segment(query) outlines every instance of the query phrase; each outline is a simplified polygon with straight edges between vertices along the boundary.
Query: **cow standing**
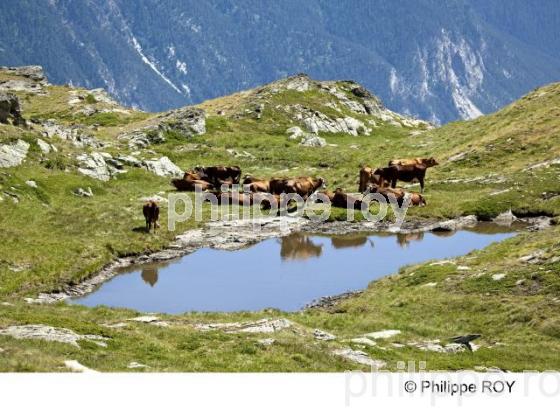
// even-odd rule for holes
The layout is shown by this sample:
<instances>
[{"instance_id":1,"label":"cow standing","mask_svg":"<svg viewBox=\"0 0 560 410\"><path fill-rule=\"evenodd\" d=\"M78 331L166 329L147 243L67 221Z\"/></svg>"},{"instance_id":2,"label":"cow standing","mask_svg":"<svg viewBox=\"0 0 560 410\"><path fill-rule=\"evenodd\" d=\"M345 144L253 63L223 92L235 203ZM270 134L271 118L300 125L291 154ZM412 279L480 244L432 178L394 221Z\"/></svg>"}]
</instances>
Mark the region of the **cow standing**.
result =
<instances>
[{"instance_id":1,"label":"cow standing","mask_svg":"<svg viewBox=\"0 0 560 410\"><path fill-rule=\"evenodd\" d=\"M145 218L146 224L146 231L149 233L153 225L154 233L159 225L158 222L160 209L156 201L151 200L146 203L143 207L143 214Z\"/></svg>"}]
</instances>

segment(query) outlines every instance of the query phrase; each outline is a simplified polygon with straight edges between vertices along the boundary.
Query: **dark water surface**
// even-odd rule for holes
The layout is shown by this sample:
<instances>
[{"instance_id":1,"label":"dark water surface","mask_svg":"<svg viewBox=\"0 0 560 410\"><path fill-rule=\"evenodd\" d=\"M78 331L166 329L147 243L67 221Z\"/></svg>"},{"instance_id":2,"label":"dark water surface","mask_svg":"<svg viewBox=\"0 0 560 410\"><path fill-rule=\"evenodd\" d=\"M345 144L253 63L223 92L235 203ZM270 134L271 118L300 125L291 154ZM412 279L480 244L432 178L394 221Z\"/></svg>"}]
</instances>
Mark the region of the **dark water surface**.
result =
<instances>
[{"instance_id":1,"label":"dark water surface","mask_svg":"<svg viewBox=\"0 0 560 410\"><path fill-rule=\"evenodd\" d=\"M202 249L176 260L163 263L132 266L104 284L95 292L70 302L90 306L103 305L130 308L146 312L178 313L190 311L225 311L256 310L271 307L287 311L297 310L317 298L365 288L371 281L396 272L403 266L428 260L459 256L514 235L510 230L492 225L479 225L476 229L453 232L405 234L356 234L328 236L299 233L282 238L266 240L244 249L233 251Z\"/></svg>"}]
</instances>

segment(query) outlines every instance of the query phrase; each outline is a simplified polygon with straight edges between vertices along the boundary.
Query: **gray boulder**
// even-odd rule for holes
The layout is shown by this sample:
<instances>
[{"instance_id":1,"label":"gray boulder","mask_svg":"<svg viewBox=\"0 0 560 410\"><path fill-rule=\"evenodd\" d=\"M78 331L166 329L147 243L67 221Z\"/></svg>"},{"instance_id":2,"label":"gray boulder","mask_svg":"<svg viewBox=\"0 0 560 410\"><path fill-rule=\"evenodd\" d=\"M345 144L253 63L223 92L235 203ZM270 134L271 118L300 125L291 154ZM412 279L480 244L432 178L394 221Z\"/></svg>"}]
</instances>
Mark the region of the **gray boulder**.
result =
<instances>
[{"instance_id":1,"label":"gray boulder","mask_svg":"<svg viewBox=\"0 0 560 410\"><path fill-rule=\"evenodd\" d=\"M106 162L104 157L99 153L95 152L91 154L80 154L77 158L80 164L78 171L84 175L103 181L108 181L111 177L111 172Z\"/></svg>"},{"instance_id":2,"label":"gray boulder","mask_svg":"<svg viewBox=\"0 0 560 410\"><path fill-rule=\"evenodd\" d=\"M308 147L323 147L327 145L327 143L325 139L320 137L316 135L308 134L303 137L300 143L300 145Z\"/></svg>"},{"instance_id":3,"label":"gray boulder","mask_svg":"<svg viewBox=\"0 0 560 410\"><path fill-rule=\"evenodd\" d=\"M26 157L30 146L28 143L22 140L18 140L15 144L9 145L0 145L0 168L4 168L17 166L21 164Z\"/></svg>"},{"instance_id":4,"label":"gray boulder","mask_svg":"<svg viewBox=\"0 0 560 410\"><path fill-rule=\"evenodd\" d=\"M184 172L167 157L165 156L157 160L148 160L143 162L144 167L149 171L159 176L165 177L168 176L174 176L179 177L183 176Z\"/></svg>"}]
</instances>

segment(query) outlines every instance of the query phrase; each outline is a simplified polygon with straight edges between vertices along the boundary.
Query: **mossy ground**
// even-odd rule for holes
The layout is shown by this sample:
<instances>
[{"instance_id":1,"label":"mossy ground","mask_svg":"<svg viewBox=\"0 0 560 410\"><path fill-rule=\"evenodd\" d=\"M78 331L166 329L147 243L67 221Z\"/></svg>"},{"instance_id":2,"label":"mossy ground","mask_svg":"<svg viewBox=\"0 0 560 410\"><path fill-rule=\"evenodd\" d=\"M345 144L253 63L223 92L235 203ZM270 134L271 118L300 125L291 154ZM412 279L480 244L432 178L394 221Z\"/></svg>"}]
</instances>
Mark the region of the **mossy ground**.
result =
<instances>
[{"instance_id":1,"label":"mossy ground","mask_svg":"<svg viewBox=\"0 0 560 410\"><path fill-rule=\"evenodd\" d=\"M33 144L24 166L0 170L0 192L10 192L20 197L17 206L5 194L0 215L0 299L9 304L0 306L0 327L15 324L44 324L111 337L106 349L84 341L80 350L68 345L0 337L0 371L59 371L64 359L75 359L87 366L103 371L123 371L131 360L146 364L154 371L326 371L360 367L330 355L333 346L348 346L340 340L383 329L401 329L402 335L379 345L390 349L365 348L372 357L386 360L392 370L398 360L426 360L430 369L461 369L481 365L512 369L560 369L559 262L528 265L517 260L519 256L544 247L550 258L560 253L557 243L559 228L540 233L526 233L461 259L460 264L472 266L467 273L454 270L453 265L439 266L422 265L403 269L400 273L372 283L362 295L340 303L334 310L313 310L292 314L273 311L229 314L189 314L164 317L172 326L165 328L133 323L119 330L101 326L137 315L127 310L60 305L45 306L27 305L22 298L82 280L118 256L158 250L167 245L177 233L166 231L166 206L162 206L162 228L156 235L142 233L141 197L173 191L168 180L136 168L105 183L75 173L75 154L84 150L54 139L58 153L41 154L36 143L36 131L0 125L0 143L22 138ZM511 208L516 214L560 214L560 196L544 200L542 192L560 193L560 165L526 171L527 166L560 157L560 86L556 84L537 90L506 109L474 121L453 123L438 129L417 134L406 128L380 123L370 136L322 135L330 145L323 148L306 148L286 138L285 129L294 124L274 110L264 112L262 118L209 115L206 135L188 138L169 133L165 143L150 146L154 157L166 155L182 168L220 163L240 165L244 173L265 177L276 175L314 175L326 178L330 189L338 187L355 192L360 165L379 166L396 157L436 156L443 164L429 170L425 195L429 206L410 210L408 219L441 219L473 214L487 220ZM113 144L105 150L113 154L127 150L126 143L115 139L116 134L153 121L153 115L144 113L101 115L87 120L67 105L69 88L52 86L47 96L21 96L26 118L54 118L66 124L79 123L89 126L95 137ZM264 335L235 335L218 332L201 333L190 326L196 322L251 320L264 317L286 317L312 330L315 326L338 335L338 342L316 342L310 334L296 335L286 330L273 336L278 342L265 348L256 341ZM439 339L465 333L482 333L482 348L474 354L468 352L455 354L427 353L411 347L391 348L390 342ZM291 93L276 98L278 104L308 99L310 107L321 103L316 95ZM92 187L93 198L79 198L71 192L78 187ZM191 220L179 226L177 232L191 229L199 224ZM446 162L447 157L466 151L464 160ZM494 281L490 276L493 271L508 273L502 281ZM236 156L227 150L250 153L253 157ZM344 220L345 214L337 210L331 218ZM421 287L426 282L438 282L435 288ZM29 180L37 181L38 189L24 184Z\"/></svg>"}]
</instances>

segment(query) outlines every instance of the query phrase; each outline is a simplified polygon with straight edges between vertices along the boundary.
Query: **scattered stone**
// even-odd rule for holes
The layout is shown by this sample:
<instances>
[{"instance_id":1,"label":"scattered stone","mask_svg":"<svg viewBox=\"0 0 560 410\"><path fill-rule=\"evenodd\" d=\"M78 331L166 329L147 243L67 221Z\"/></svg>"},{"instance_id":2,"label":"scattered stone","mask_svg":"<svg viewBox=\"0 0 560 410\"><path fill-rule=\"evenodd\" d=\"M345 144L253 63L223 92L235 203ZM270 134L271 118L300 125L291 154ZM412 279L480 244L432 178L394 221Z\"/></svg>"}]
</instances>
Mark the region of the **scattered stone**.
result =
<instances>
[{"instance_id":1,"label":"scattered stone","mask_svg":"<svg viewBox=\"0 0 560 410\"><path fill-rule=\"evenodd\" d=\"M8 145L0 145L0 168L4 168L18 166L23 162L27 155L30 145L26 142L20 139L14 144Z\"/></svg>"},{"instance_id":2,"label":"scattered stone","mask_svg":"<svg viewBox=\"0 0 560 410\"><path fill-rule=\"evenodd\" d=\"M435 287L437 286L437 282L430 282L426 283L420 286L423 287Z\"/></svg>"},{"instance_id":3,"label":"scattered stone","mask_svg":"<svg viewBox=\"0 0 560 410\"><path fill-rule=\"evenodd\" d=\"M370 366L374 369L380 369L386 366L386 362L380 360L376 360L372 359L364 352L359 350L355 350L348 348L344 349L338 349L333 351L333 354L344 358L351 361L364 365Z\"/></svg>"},{"instance_id":4,"label":"scattered stone","mask_svg":"<svg viewBox=\"0 0 560 410\"><path fill-rule=\"evenodd\" d=\"M513 222L517 220L517 219L510 209L509 211L500 214L493 219L493 222L497 224L502 225L508 226L512 224Z\"/></svg>"},{"instance_id":5,"label":"scattered stone","mask_svg":"<svg viewBox=\"0 0 560 410\"><path fill-rule=\"evenodd\" d=\"M123 322L117 322L119 323L111 324L103 324L104 327L111 328L123 328L128 326L128 324Z\"/></svg>"},{"instance_id":6,"label":"scattered stone","mask_svg":"<svg viewBox=\"0 0 560 410\"><path fill-rule=\"evenodd\" d=\"M337 339L335 338L337 337L329 333L319 329L314 329L313 335L315 339L325 341L329 341Z\"/></svg>"},{"instance_id":7,"label":"scattered stone","mask_svg":"<svg viewBox=\"0 0 560 410\"><path fill-rule=\"evenodd\" d=\"M354 338L350 340L352 343L361 345L370 346L376 346L377 344L376 342L368 338L364 337L357 337L359 338Z\"/></svg>"},{"instance_id":8,"label":"scattered stone","mask_svg":"<svg viewBox=\"0 0 560 410\"><path fill-rule=\"evenodd\" d=\"M104 341L108 338L96 335L80 335L71 330L63 328L59 328L43 325L24 325L20 326L10 326L0 330L0 335L5 335L13 337L17 339L37 339L49 341L53 341L70 344L75 347L80 348L79 344L77 342L81 340L88 340L102 347L107 347L106 343Z\"/></svg>"},{"instance_id":9,"label":"scattered stone","mask_svg":"<svg viewBox=\"0 0 560 410\"><path fill-rule=\"evenodd\" d=\"M267 339L260 339L259 338L258 343L264 346L269 346L275 343L275 339L269 338L265 338Z\"/></svg>"},{"instance_id":10,"label":"scattered stone","mask_svg":"<svg viewBox=\"0 0 560 410\"><path fill-rule=\"evenodd\" d=\"M449 264L457 264L454 261L450 260L440 260L442 261L437 261L429 264L429 266L439 266Z\"/></svg>"},{"instance_id":11,"label":"scattered stone","mask_svg":"<svg viewBox=\"0 0 560 410\"><path fill-rule=\"evenodd\" d=\"M300 143L300 145L308 147L324 147L328 144L327 143L325 139L316 135L308 134L303 137Z\"/></svg>"},{"instance_id":12,"label":"scattered stone","mask_svg":"<svg viewBox=\"0 0 560 410\"><path fill-rule=\"evenodd\" d=\"M466 158L467 154L467 152L460 152L462 153L455 154L448 158L448 162L454 162L462 160Z\"/></svg>"},{"instance_id":13,"label":"scattered stone","mask_svg":"<svg viewBox=\"0 0 560 410\"><path fill-rule=\"evenodd\" d=\"M506 274L502 273L500 274L494 274L492 275L492 279L495 281L499 281L506 277Z\"/></svg>"},{"instance_id":14,"label":"scattered stone","mask_svg":"<svg viewBox=\"0 0 560 410\"><path fill-rule=\"evenodd\" d=\"M255 156L247 151L237 151L233 149L226 149L226 152L234 157L238 158L255 159Z\"/></svg>"},{"instance_id":15,"label":"scattered stone","mask_svg":"<svg viewBox=\"0 0 560 410\"><path fill-rule=\"evenodd\" d=\"M461 266L457 266L457 270L460 271L469 271L470 269L470 267L462 265Z\"/></svg>"},{"instance_id":16,"label":"scattered stone","mask_svg":"<svg viewBox=\"0 0 560 410\"><path fill-rule=\"evenodd\" d=\"M498 373L504 373L505 371L499 368L495 367L477 366L476 367L475 365L474 370L478 372Z\"/></svg>"},{"instance_id":17,"label":"scattered stone","mask_svg":"<svg viewBox=\"0 0 560 410\"><path fill-rule=\"evenodd\" d=\"M461 344L457 343L451 343L444 345L446 346L441 345L440 340L436 339L435 340L431 340L419 342L411 342L407 344L410 346L425 351L437 352L440 353L457 353L465 350L465 346Z\"/></svg>"},{"instance_id":18,"label":"scattered stone","mask_svg":"<svg viewBox=\"0 0 560 410\"><path fill-rule=\"evenodd\" d=\"M51 147L51 145L43 140L38 138L37 140L37 144L39 148L43 154L49 154L54 147Z\"/></svg>"},{"instance_id":19,"label":"scattered stone","mask_svg":"<svg viewBox=\"0 0 560 410\"><path fill-rule=\"evenodd\" d=\"M512 188L507 188L507 189L496 191L493 192L488 195L490 196L495 196L503 194L511 191Z\"/></svg>"},{"instance_id":20,"label":"scattered stone","mask_svg":"<svg viewBox=\"0 0 560 410\"><path fill-rule=\"evenodd\" d=\"M548 160L535 164L524 169L526 171L530 171L536 169L543 168L547 168L551 166L552 165L559 165L560 163L560 157Z\"/></svg>"},{"instance_id":21,"label":"scattered stone","mask_svg":"<svg viewBox=\"0 0 560 410\"><path fill-rule=\"evenodd\" d=\"M38 188L37 184L36 182L32 180L29 180L25 182L26 184L27 185L33 188Z\"/></svg>"},{"instance_id":22,"label":"scattered stone","mask_svg":"<svg viewBox=\"0 0 560 410\"><path fill-rule=\"evenodd\" d=\"M537 250L537 251L519 258L518 260L522 262L528 263L532 264L541 262L541 258L544 254L544 251L540 250Z\"/></svg>"},{"instance_id":23,"label":"scattered stone","mask_svg":"<svg viewBox=\"0 0 560 410\"><path fill-rule=\"evenodd\" d=\"M151 367L137 362L132 361L134 362L130 362L127 367L129 369L147 368Z\"/></svg>"},{"instance_id":24,"label":"scattered stone","mask_svg":"<svg viewBox=\"0 0 560 410\"><path fill-rule=\"evenodd\" d=\"M84 190L83 188L79 187L77 189L73 191L73 194L80 197L93 197L93 193L90 186Z\"/></svg>"},{"instance_id":25,"label":"scattered stone","mask_svg":"<svg viewBox=\"0 0 560 410\"><path fill-rule=\"evenodd\" d=\"M383 331L379 331L366 334L364 336L371 339L383 339L390 338L397 335L401 333L401 331L399 330L381 330Z\"/></svg>"},{"instance_id":26,"label":"scattered stone","mask_svg":"<svg viewBox=\"0 0 560 410\"><path fill-rule=\"evenodd\" d=\"M293 140L295 140L303 136L304 134L303 130L299 127L295 126L294 127L288 128L286 131L286 132L289 136L288 135L288 139Z\"/></svg>"},{"instance_id":27,"label":"scattered stone","mask_svg":"<svg viewBox=\"0 0 560 410\"><path fill-rule=\"evenodd\" d=\"M151 196L141 197L140 200L141 202L145 202L154 201L158 203L167 203L168 201L168 199L156 194L155 194Z\"/></svg>"},{"instance_id":28,"label":"scattered stone","mask_svg":"<svg viewBox=\"0 0 560 410\"><path fill-rule=\"evenodd\" d=\"M71 370L71 371L85 373L98 373L98 372L83 365L78 362L79 361L73 360L65 360L64 362L65 366Z\"/></svg>"},{"instance_id":29,"label":"scattered stone","mask_svg":"<svg viewBox=\"0 0 560 410\"><path fill-rule=\"evenodd\" d=\"M151 323L156 322L160 320L157 316L141 316L133 318L125 319L129 321L134 321L144 323Z\"/></svg>"},{"instance_id":30,"label":"scattered stone","mask_svg":"<svg viewBox=\"0 0 560 410\"><path fill-rule=\"evenodd\" d=\"M164 177L170 176L181 177L185 173L166 156L164 156L157 160L152 160L144 161L143 164L147 170L159 176Z\"/></svg>"},{"instance_id":31,"label":"scattered stone","mask_svg":"<svg viewBox=\"0 0 560 410\"><path fill-rule=\"evenodd\" d=\"M294 323L286 319L281 318L279 319L263 319L252 322L217 323L205 324L195 324L195 329L203 331L222 330L228 333L237 333L241 332L248 333L271 333L292 327Z\"/></svg>"}]
</instances>

